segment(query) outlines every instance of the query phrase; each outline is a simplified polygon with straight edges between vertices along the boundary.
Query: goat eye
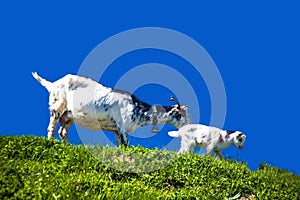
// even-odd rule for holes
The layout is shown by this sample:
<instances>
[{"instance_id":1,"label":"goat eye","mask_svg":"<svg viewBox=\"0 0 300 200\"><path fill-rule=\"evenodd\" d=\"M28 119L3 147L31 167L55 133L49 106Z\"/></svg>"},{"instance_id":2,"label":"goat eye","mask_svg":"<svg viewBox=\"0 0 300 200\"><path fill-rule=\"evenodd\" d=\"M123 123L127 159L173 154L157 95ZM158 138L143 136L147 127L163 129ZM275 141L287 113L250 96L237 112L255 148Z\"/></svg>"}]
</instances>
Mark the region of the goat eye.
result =
<instances>
[{"instance_id":1,"label":"goat eye","mask_svg":"<svg viewBox=\"0 0 300 200\"><path fill-rule=\"evenodd\" d=\"M175 112L173 116L175 116L173 117L177 119L175 120L180 120L181 116L182 115L178 112Z\"/></svg>"},{"instance_id":2,"label":"goat eye","mask_svg":"<svg viewBox=\"0 0 300 200\"><path fill-rule=\"evenodd\" d=\"M239 138L238 141L241 142L244 140L241 138Z\"/></svg>"}]
</instances>

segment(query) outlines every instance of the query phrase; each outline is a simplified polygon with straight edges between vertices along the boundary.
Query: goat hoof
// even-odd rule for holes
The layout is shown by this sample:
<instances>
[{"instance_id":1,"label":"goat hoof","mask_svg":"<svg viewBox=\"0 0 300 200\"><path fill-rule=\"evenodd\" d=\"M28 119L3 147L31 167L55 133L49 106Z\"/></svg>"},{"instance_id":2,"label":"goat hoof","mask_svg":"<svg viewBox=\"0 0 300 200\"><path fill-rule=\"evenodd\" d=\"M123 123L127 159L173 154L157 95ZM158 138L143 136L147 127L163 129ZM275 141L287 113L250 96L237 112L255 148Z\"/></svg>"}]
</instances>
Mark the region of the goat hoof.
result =
<instances>
[{"instance_id":1,"label":"goat hoof","mask_svg":"<svg viewBox=\"0 0 300 200\"><path fill-rule=\"evenodd\" d=\"M152 131L152 133L158 133L159 131L159 129L157 128L153 128Z\"/></svg>"}]
</instances>

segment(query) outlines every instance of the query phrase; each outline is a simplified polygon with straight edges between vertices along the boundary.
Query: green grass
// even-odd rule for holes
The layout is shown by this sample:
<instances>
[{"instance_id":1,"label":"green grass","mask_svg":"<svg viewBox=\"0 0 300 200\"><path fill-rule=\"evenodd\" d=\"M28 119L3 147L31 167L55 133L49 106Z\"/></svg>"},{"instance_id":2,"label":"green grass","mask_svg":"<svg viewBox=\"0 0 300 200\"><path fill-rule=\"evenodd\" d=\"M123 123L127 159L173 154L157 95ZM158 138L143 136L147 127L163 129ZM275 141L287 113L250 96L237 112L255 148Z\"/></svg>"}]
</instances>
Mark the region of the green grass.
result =
<instances>
[{"instance_id":1,"label":"green grass","mask_svg":"<svg viewBox=\"0 0 300 200\"><path fill-rule=\"evenodd\" d=\"M221 160L209 157L189 154L182 156L167 151L151 150L142 147L118 148L95 146L66 146L59 141L36 137L22 136L0 136L0 199L123 199L224 199L231 197L254 199L300 199L300 177L287 171L264 164L256 171L250 171L246 164L230 160Z\"/></svg>"}]
</instances>

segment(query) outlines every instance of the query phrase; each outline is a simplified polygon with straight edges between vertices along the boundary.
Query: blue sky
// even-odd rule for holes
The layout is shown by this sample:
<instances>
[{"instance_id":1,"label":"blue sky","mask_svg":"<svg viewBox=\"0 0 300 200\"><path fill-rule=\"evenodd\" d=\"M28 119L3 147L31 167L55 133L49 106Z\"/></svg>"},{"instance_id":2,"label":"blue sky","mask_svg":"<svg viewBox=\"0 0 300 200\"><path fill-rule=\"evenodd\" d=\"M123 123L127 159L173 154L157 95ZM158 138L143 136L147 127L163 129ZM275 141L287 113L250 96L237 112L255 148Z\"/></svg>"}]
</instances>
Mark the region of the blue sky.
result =
<instances>
[{"instance_id":1,"label":"blue sky","mask_svg":"<svg viewBox=\"0 0 300 200\"><path fill-rule=\"evenodd\" d=\"M48 93L31 76L31 71L36 71L48 80L53 81L69 73L76 74L88 54L103 41L114 35L127 30L143 27L161 27L181 32L199 43L214 61L224 82L227 100L227 111L223 129L240 129L248 135L243 152L233 147L224 150L223 154L248 163L249 167L255 170L262 161L300 174L299 145L300 133L298 129L300 108L299 87L299 49L300 43L299 34L299 6L293 1L284 2L260 1L243 2L237 1L218 2L214 1L203 3L195 1L188 3L179 3L172 1L153 1L145 3L140 1L100 3L91 2L87 3L53 1L47 3L37 2L0 2L0 54L2 70L0 82L2 87L0 102L2 106L2 112L0 134L30 134L45 136L49 118L47 105L48 101ZM109 66L99 81L108 86L114 86L123 74L135 66L151 63L160 63L175 69L185 76L196 91L200 109L200 123L209 124L211 115L211 101L207 87L201 76L193 71L191 64L185 60L169 52L155 49L144 49L123 54ZM134 93L141 99L149 103L170 105L168 98L173 92L168 88L155 83L139 87ZM167 130L175 130L173 126L165 126L158 135L146 138L130 137L130 144L162 148L172 139L167 136ZM81 141L74 126L70 130L70 141L77 144ZM134 134L148 134L150 129L145 128ZM114 134L104 133L114 142ZM173 77L165 76L169 81ZM101 133L87 133L92 135Z\"/></svg>"}]
</instances>

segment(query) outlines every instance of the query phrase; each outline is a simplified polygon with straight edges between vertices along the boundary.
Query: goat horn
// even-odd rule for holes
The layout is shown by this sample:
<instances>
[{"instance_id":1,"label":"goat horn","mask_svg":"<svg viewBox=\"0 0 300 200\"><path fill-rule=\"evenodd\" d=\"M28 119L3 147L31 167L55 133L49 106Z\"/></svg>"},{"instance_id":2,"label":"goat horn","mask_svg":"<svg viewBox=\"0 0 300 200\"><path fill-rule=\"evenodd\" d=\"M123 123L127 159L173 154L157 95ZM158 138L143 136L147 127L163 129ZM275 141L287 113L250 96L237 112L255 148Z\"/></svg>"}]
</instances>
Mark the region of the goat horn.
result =
<instances>
[{"instance_id":1,"label":"goat horn","mask_svg":"<svg viewBox=\"0 0 300 200\"><path fill-rule=\"evenodd\" d=\"M172 96L170 97L170 101L172 101L180 107L180 103Z\"/></svg>"}]
</instances>

